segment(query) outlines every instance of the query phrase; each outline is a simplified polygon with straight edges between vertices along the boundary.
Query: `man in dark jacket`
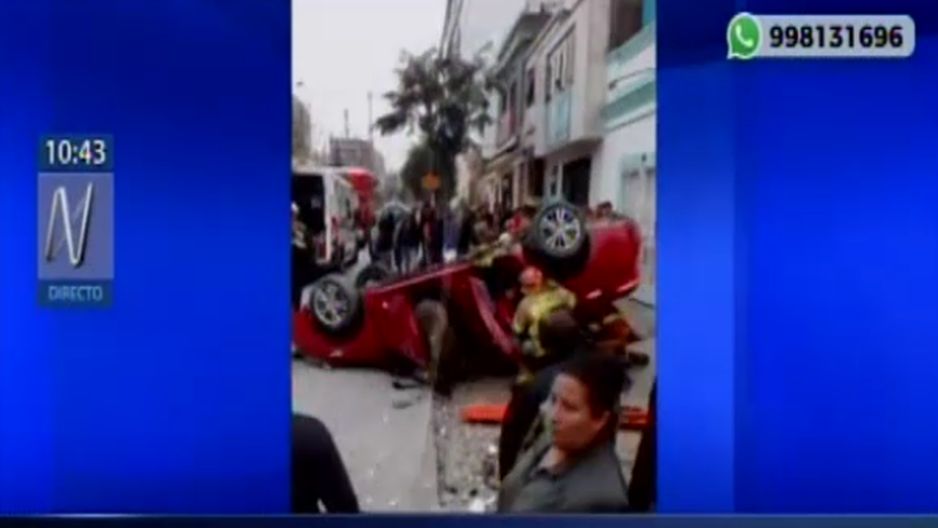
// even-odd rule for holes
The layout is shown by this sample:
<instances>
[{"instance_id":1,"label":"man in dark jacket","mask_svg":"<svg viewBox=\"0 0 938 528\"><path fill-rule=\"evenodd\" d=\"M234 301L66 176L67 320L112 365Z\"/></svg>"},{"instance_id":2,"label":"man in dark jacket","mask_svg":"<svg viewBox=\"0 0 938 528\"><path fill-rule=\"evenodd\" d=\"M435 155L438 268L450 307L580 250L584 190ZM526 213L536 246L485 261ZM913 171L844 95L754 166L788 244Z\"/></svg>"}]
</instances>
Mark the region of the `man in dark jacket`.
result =
<instances>
[{"instance_id":1,"label":"man in dark jacket","mask_svg":"<svg viewBox=\"0 0 938 528\"><path fill-rule=\"evenodd\" d=\"M374 245L375 249L375 255L380 263L391 266L393 259L391 255L394 248L394 233L398 221L396 213L390 210L386 210L381 213L377 225L377 238Z\"/></svg>"},{"instance_id":2,"label":"man in dark jacket","mask_svg":"<svg viewBox=\"0 0 938 528\"><path fill-rule=\"evenodd\" d=\"M321 421L313 417L293 415L292 475L292 497L293 511L298 514L321 513L359 513L359 505L348 474L330 433Z\"/></svg>"}]
</instances>

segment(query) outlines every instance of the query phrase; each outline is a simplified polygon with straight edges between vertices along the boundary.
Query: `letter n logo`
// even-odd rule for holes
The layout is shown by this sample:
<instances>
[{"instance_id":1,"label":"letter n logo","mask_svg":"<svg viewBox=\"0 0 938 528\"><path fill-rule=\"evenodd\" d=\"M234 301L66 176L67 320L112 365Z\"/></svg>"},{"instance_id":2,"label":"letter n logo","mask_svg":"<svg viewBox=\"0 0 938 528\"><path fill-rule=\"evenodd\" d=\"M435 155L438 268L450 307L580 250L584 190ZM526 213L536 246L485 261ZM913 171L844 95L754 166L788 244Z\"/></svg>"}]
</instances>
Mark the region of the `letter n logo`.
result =
<instances>
[{"instance_id":1,"label":"letter n logo","mask_svg":"<svg viewBox=\"0 0 938 528\"><path fill-rule=\"evenodd\" d=\"M46 261L51 262L58 258L63 249L67 250L69 262L73 268L81 267L85 259L94 194L94 182L88 182L84 194L73 209L65 186L56 187L53 193L46 233L43 255Z\"/></svg>"}]
</instances>

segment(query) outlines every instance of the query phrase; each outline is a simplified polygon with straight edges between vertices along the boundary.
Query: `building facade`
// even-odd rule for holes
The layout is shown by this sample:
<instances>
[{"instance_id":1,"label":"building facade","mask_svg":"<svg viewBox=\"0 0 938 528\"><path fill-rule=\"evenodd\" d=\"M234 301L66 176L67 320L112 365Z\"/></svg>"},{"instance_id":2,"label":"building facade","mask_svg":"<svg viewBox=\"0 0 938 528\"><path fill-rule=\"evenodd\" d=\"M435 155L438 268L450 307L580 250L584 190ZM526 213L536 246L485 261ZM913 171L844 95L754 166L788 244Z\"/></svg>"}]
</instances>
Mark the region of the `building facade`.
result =
<instances>
[{"instance_id":1,"label":"building facade","mask_svg":"<svg viewBox=\"0 0 938 528\"><path fill-rule=\"evenodd\" d=\"M587 206L596 200L592 188L600 176L599 154L603 137L600 116L605 85L604 48L608 33L608 0L569 0L553 17L537 40L527 60L529 87L525 120L526 156L524 171L528 179L528 192L550 200L562 198L581 206Z\"/></svg>"},{"instance_id":2,"label":"building facade","mask_svg":"<svg viewBox=\"0 0 938 528\"><path fill-rule=\"evenodd\" d=\"M655 0L566 0L561 8L554 11L527 49L522 76L523 86L520 104L523 109L517 134L518 147L509 164L515 168L513 201L515 205L529 198L544 200L564 199L579 205L592 207L607 202L639 223L645 240L643 251L644 284L638 295L641 300L654 304L656 213L656 167ZM513 130L510 114L503 114L498 121L499 139L510 145L515 138L500 131ZM501 158L495 158L495 170L504 173L508 169L497 165ZM502 175L500 189L504 189L506 178Z\"/></svg>"},{"instance_id":3,"label":"building facade","mask_svg":"<svg viewBox=\"0 0 938 528\"><path fill-rule=\"evenodd\" d=\"M644 281L636 297L649 304L655 303L656 249L656 106L656 31L655 0L611 0L609 7L610 31L605 61L606 75L606 89L601 113L604 135L600 177L593 189L600 201L611 201L618 210L635 219L641 227L644 241L642 269Z\"/></svg>"},{"instance_id":4,"label":"building facade","mask_svg":"<svg viewBox=\"0 0 938 528\"><path fill-rule=\"evenodd\" d=\"M495 205L503 209L509 209L521 205L527 197L528 178L525 151L522 144L523 130L530 93L528 89L534 81L526 67L530 48L552 18L551 12L543 11L524 13L519 16L499 52L498 62L492 71L499 91L498 117L496 123L496 154L490 158L486 179L496 188Z\"/></svg>"},{"instance_id":5,"label":"building facade","mask_svg":"<svg viewBox=\"0 0 938 528\"><path fill-rule=\"evenodd\" d=\"M448 0L440 47L443 56L455 56L467 60L480 59L487 68L495 68L499 53L509 33L519 17L526 13L550 12L565 0ZM468 196L473 203L487 203L493 207L501 193L499 189L492 186L491 178L483 182L484 168L496 157L499 111L501 95L493 91L489 96L490 119L494 123L481 134L474 134L473 139L479 148L463 157L457 160L457 188L462 197Z\"/></svg>"},{"instance_id":6,"label":"building facade","mask_svg":"<svg viewBox=\"0 0 938 528\"><path fill-rule=\"evenodd\" d=\"M643 235L643 284L635 297L654 305L656 254L656 10L655 0L563 0L544 2L509 0L450 0L442 49L468 59L483 50L503 88L491 98L493 125L487 129L475 164L485 169L463 169L464 177L480 183L465 186L490 205L516 206L530 199L543 200L564 199L590 208L607 201L640 224ZM499 26L510 27L498 46L478 35L492 35ZM535 33L521 21L530 19L532 12L540 16Z\"/></svg>"}]
</instances>

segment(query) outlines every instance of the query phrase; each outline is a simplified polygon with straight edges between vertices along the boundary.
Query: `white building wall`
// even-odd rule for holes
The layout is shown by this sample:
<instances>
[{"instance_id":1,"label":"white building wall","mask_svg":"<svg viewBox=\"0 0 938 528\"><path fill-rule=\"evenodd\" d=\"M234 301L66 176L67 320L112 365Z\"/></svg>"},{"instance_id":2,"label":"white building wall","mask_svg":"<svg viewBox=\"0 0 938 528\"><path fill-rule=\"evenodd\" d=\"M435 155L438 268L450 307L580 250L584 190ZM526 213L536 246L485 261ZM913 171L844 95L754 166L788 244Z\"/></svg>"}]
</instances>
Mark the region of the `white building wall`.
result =
<instances>
[{"instance_id":1,"label":"white building wall","mask_svg":"<svg viewBox=\"0 0 938 528\"><path fill-rule=\"evenodd\" d=\"M545 101L547 86L546 80L547 56L550 45L554 43L557 29L555 26L546 30L548 34L540 35L529 50L529 54L525 65L526 71L534 71L535 85L535 104L526 110L525 123L526 129L531 131L525 144L534 148L534 155L541 158L547 151L547 117L548 107Z\"/></svg>"},{"instance_id":2,"label":"white building wall","mask_svg":"<svg viewBox=\"0 0 938 528\"><path fill-rule=\"evenodd\" d=\"M623 195L622 185L624 176L622 173L624 160L632 156L656 152L656 134L657 120L653 108L646 108L643 116L632 122L611 131L605 136L599 158L600 175L591 183L590 202L592 206L605 201L613 203L617 210L632 215L635 211L626 211L627 201Z\"/></svg>"},{"instance_id":3,"label":"white building wall","mask_svg":"<svg viewBox=\"0 0 938 528\"><path fill-rule=\"evenodd\" d=\"M656 65L655 24L653 18L643 29L621 48L610 53L607 60L608 89L605 97L609 112L604 124L606 130L602 160L602 176L596 187L597 201L610 201L621 212L635 219L640 225L643 237L642 269L643 281L634 298L655 305L656 259L657 192L656 141L657 123L654 87Z\"/></svg>"},{"instance_id":4,"label":"white building wall","mask_svg":"<svg viewBox=\"0 0 938 528\"><path fill-rule=\"evenodd\" d=\"M543 54L531 52L525 63L525 70L526 74L533 71L534 79L534 104L525 108L522 133L522 146L533 148L535 155L540 155L546 149L546 134L544 124L546 107L544 101L546 87L544 81L545 62Z\"/></svg>"},{"instance_id":5,"label":"white building wall","mask_svg":"<svg viewBox=\"0 0 938 528\"><path fill-rule=\"evenodd\" d=\"M612 102L633 89L636 85L644 83L651 77L655 77L656 59L656 47L653 43L641 51L628 61L616 62L609 65L607 74L612 88L605 91L605 99L606 103Z\"/></svg>"},{"instance_id":6,"label":"white building wall","mask_svg":"<svg viewBox=\"0 0 938 528\"><path fill-rule=\"evenodd\" d=\"M609 31L608 15L609 9L609 0L579 0L570 4L574 10L571 16L558 31L548 46L548 50L554 47L572 28L575 32L574 57L574 80L572 91L570 137L574 139L599 135L601 131L600 111L606 95L605 83L606 75L605 45L608 39Z\"/></svg>"},{"instance_id":7,"label":"white building wall","mask_svg":"<svg viewBox=\"0 0 938 528\"><path fill-rule=\"evenodd\" d=\"M588 5L587 14L589 20L587 40L589 45L587 67L583 74L584 83L586 87L585 98L586 104L583 117L584 121L584 136L601 136L603 131L601 112L605 102L608 89L606 60L607 48L610 31L609 13L611 4L609 0L586 0L584 4Z\"/></svg>"}]
</instances>

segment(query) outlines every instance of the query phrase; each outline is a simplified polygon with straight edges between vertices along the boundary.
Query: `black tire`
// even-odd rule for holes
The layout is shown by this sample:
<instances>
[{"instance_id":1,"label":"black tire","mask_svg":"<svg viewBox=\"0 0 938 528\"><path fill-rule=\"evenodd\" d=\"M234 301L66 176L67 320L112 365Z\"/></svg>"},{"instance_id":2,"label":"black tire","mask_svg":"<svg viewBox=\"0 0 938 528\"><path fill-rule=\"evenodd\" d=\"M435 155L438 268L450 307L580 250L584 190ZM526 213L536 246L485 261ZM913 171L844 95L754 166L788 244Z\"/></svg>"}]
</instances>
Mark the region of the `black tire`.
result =
<instances>
[{"instance_id":1,"label":"black tire","mask_svg":"<svg viewBox=\"0 0 938 528\"><path fill-rule=\"evenodd\" d=\"M414 312L430 353L430 363L428 367L427 378L428 382L436 393L448 395L451 390L453 381L453 351L455 347L455 336L448 319L448 315L445 305L438 301L426 300L419 303L415 308Z\"/></svg>"},{"instance_id":2,"label":"black tire","mask_svg":"<svg viewBox=\"0 0 938 528\"><path fill-rule=\"evenodd\" d=\"M552 274L561 276L577 273L585 264L590 252L590 242L587 222L585 216L575 205L565 202L557 202L542 208L535 216L523 242L525 252L532 262L549 270ZM556 233L566 223L570 231L564 233ZM559 224L560 228L553 228Z\"/></svg>"},{"instance_id":3,"label":"black tire","mask_svg":"<svg viewBox=\"0 0 938 528\"><path fill-rule=\"evenodd\" d=\"M391 278L392 274L388 268L376 262L372 262L363 268L357 275L355 279L355 286L359 289L365 289L374 285L380 284Z\"/></svg>"},{"instance_id":4,"label":"black tire","mask_svg":"<svg viewBox=\"0 0 938 528\"><path fill-rule=\"evenodd\" d=\"M319 328L330 335L340 335L353 329L360 321L362 314L361 298L355 287L347 282L341 275L333 274L323 277L314 283L309 307L314 320Z\"/></svg>"}]
</instances>

